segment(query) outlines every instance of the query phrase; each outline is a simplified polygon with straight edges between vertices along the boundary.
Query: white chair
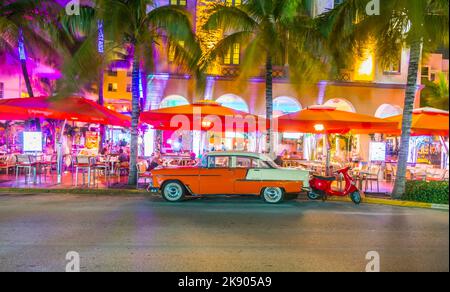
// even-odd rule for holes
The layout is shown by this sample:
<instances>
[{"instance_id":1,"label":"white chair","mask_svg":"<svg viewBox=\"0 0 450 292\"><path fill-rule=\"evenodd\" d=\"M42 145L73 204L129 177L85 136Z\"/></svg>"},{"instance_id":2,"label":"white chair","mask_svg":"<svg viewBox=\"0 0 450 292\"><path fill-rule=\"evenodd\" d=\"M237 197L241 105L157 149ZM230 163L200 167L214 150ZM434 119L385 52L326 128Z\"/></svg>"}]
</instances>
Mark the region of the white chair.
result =
<instances>
[{"instance_id":1,"label":"white chair","mask_svg":"<svg viewBox=\"0 0 450 292\"><path fill-rule=\"evenodd\" d=\"M35 157L31 155L21 154L16 156L16 182L18 182L20 169L24 169L25 173L25 183L27 183L27 178L28 176L31 181L31 176L33 175L34 180L32 181L35 181L37 170L37 163Z\"/></svg>"},{"instance_id":2,"label":"white chair","mask_svg":"<svg viewBox=\"0 0 450 292\"><path fill-rule=\"evenodd\" d=\"M379 166L373 165L371 167L370 165L368 172L364 174L364 178L363 179L365 182L365 188L366 192L368 189L368 185L370 182L370 187L371 191L373 189L372 186L373 181L376 181L377 187L377 191L378 193L380 189L379 186L379 177L381 169Z\"/></svg>"},{"instance_id":3,"label":"white chair","mask_svg":"<svg viewBox=\"0 0 450 292\"><path fill-rule=\"evenodd\" d=\"M78 174L81 169L83 180L83 186L85 183L85 174L87 171L88 177L88 186L90 186L91 178L91 173L93 169L91 162L91 160L89 156L84 156L80 155L75 157L75 162L74 166L75 170L75 186L78 186Z\"/></svg>"}]
</instances>

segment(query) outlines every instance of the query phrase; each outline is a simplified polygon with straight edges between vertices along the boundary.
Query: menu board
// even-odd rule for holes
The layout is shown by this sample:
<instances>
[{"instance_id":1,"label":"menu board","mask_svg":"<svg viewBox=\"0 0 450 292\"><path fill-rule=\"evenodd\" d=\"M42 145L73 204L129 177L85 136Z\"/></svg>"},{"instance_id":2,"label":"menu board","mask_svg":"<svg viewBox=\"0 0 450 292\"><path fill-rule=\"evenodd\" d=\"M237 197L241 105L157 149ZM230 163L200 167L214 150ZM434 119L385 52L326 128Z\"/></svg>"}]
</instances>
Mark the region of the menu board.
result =
<instances>
[{"instance_id":1,"label":"menu board","mask_svg":"<svg viewBox=\"0 0 450 292\"><path fill-rule=\"evenodd\" d=\"M370 161L385 161L386 159L386 144L383 142L370 142L370 150L369 148Z\"/></svg>"},{"instance_id":2,"label":"menu board","mask_svg":"<svg viewBox=\"0 0 450 292\"><path fill-rule=\"evenodd\" d=\"M97 154L99 149L99 145L100 139L99 133L97 132L88 131L86 134L85 147L87 151L93 154Z\"/></svg>"},{"instance_id":3,"label":"menu board","mask_svg":"<svg viewBox=\"0 0 450 292\"><path fill-rule=\"evenodd\" d=\"M23 132L23 152L42 152L43 148L42 137L42 132Z\"/></svg>"}]
</instances>

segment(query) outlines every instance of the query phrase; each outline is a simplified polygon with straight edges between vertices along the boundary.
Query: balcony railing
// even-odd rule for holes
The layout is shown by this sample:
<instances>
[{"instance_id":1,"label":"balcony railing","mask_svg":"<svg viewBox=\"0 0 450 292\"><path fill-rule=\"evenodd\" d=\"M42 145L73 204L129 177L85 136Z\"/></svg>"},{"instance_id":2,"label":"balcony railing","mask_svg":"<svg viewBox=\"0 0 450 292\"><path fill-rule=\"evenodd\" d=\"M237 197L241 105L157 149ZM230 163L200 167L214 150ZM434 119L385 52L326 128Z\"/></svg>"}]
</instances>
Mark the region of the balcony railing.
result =
<instances>
[{"instance_id":1,"label":"balcony railing","mask_svg":"<svg viewBox=\"0 0 450 292\"><path fill-rule=\"evenodd\" d=\"M221 77L232 78L238 77L241 72L241 70L240 66L235 65L231 66L223 65L221 68ZM288 67L286 66L274 66L273 69L273 78L276 79L284 79L288 78ZM261 68L261 69L258 75L253 77L261 77L261 78L265 77L265 68Z\"/></svg>"}]
</instances>

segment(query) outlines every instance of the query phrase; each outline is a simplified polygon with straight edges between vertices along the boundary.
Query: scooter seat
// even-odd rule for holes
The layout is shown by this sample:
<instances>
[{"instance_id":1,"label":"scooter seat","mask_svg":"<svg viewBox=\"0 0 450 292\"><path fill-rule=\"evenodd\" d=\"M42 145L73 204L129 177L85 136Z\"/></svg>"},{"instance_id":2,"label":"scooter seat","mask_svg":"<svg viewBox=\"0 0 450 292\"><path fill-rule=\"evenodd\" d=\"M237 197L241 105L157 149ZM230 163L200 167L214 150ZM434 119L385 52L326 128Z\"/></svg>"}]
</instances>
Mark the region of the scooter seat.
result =
<instances>
[{"instance_id":1,"label":"scooter seat","mask_svg":"<svg viewBox=\"0 0 450 292\"><path fill-rule=\"evenodd\" d=\"M320 176L314 175L314 178L321 180L328 181L336 181L336 177L332 176Z\"/></svg>"}]
</instances>

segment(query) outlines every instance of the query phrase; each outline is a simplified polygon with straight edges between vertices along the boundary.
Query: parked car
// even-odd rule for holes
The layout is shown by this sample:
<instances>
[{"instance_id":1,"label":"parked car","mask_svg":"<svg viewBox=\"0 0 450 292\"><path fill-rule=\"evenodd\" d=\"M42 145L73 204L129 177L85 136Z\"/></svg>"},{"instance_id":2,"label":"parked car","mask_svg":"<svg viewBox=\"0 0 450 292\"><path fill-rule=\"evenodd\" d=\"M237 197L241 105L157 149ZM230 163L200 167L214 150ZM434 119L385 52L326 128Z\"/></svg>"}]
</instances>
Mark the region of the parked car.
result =
<instances>
[{"instance_id":1,"label":"parked car","mask_svg":"<svg viewBox=\"0 0 450 292\"><path fill-rule=\"evenodd\" d=\"M260 196L268 203L281 203L287 194L298 194L305 188L309 188L309 172L305 170L280 168L269 158L262 154L243 152L211 152L204 156L199 166L168 168L160 167L152 170L152 184L149 189L154 192L160 191L164 199L171 202L181 201L185 196L226 195L251 195Z\"/></svg>"}]
</instances>

